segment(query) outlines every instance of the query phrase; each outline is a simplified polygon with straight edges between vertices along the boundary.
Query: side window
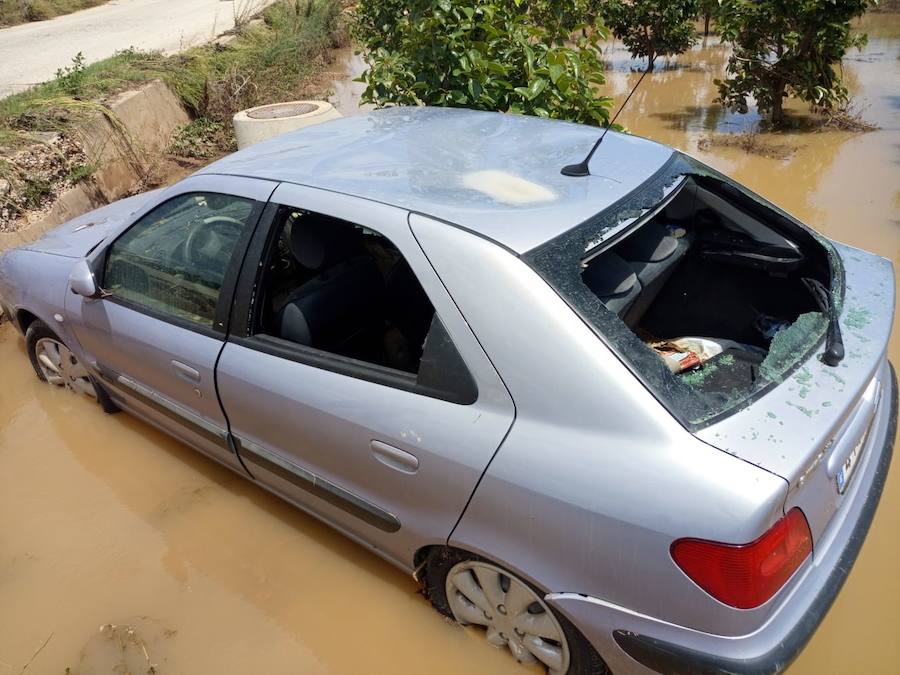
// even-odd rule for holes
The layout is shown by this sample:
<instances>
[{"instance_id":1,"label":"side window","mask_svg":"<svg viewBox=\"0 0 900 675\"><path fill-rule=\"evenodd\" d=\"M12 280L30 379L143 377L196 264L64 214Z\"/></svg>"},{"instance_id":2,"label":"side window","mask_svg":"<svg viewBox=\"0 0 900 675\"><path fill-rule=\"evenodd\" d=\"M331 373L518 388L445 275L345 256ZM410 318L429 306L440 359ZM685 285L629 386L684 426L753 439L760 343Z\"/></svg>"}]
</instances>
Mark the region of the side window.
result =
<instances>
[{"instance_id":1,"label":"side window","mask_svg":"<svg viewBox=\"0 0 900 675\"><path fill-rule=\"evenodd\" d=\"M468 404L476 400L475 385L410 265L390 239L366 227L304 210L282 207L276 218L275 231L257 298L254 334L342 358L343 371L354 371L346 359L377 367L378 372L396 372L415 384L416 389L429 395Z\"/></svg>"},{"instance_id":2,"label":"side window","mask_svg":"<svg viewBox=\"0 0 900 675\"><path fill-rule=\"evenodd\" d=\"M116 297L161 313L208 327L212 327L222 284L236 247L245 227L251 222L256 203L249 199L214 193L190 193L173 198L142 217L114 242L108 251L103 286Z\"/></svg>"}]
</instances>

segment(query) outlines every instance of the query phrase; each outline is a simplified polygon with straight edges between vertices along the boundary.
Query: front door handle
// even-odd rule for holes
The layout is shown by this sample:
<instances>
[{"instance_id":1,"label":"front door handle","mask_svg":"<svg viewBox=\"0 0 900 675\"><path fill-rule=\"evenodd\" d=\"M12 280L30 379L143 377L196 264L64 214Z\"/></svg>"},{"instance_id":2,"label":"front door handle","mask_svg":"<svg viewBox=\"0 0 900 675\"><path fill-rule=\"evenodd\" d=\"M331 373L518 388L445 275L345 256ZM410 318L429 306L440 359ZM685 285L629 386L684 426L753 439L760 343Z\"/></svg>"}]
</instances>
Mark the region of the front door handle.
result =
<instances>
[{"instance_id":1,"label":"front door handle","mask_svg":"<svg viewBox=\"0 0 900 675\"><path fill-rule=\"evenodd\" d=\"M176 360L172 360L171 364L173 368L178 376L193 383L197 383L200 382L201 376L198 370L186 364Z\"/></svg>"}]
</instances>

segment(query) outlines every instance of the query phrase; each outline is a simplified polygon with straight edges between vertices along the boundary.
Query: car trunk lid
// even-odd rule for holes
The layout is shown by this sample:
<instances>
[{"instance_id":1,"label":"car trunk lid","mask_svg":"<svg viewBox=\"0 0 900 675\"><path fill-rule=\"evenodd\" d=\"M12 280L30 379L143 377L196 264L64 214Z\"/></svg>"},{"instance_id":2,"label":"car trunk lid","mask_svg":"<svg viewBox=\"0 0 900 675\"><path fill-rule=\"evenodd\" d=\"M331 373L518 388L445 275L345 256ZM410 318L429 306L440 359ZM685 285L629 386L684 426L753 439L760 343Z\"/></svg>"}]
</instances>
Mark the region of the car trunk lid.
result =
<instances>
[{"instance_id":1,"label":"car trunk lid","mask_svg":"<svg viewBox=\"0 0 900 675\"><path fill-rule=\"evenodd\" d=\"M835 244L845 269L845 295L840 307L840 322L846 355L836 367L826 366L819 358L826 347L822 344L781 382L740 411L696 432L698 437L712 445L784 478L790 486L785 508L800 506L809 522L814 538L818 538L840 506L866 449L867 435L889 383L883 381L888 370L884 365L893 316L894 288L892 265L888 260L841 244Z\"/></svg>"}]
</instances>

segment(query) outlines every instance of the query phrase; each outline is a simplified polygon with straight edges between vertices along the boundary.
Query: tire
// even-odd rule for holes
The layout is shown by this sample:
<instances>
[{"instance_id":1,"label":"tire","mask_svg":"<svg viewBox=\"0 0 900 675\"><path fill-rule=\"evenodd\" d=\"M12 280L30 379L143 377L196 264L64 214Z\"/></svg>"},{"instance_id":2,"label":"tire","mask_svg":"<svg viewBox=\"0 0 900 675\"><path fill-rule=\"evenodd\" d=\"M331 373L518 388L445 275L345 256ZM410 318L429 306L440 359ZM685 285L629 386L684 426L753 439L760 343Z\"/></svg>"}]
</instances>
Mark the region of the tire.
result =
<instances>
[{"instance_id":1,"label":"tire","mask_svg":"<svg viewBox=\"0 0 900 675\"><path fill-rule=\"evenodd\" d=\"M473 564L489 571L496 570L507 577L507 586L517 583L529 589L535 594L542 611L536 612L535 602L529 605L527 612L539 615L547 611L561 630L565 642L559 642L563 650L568 652L566 670L554 670L544 663L549 673L564 673L568 675L611 675L611 671L594 648L568 620L543 602L544 592L488 560L462 550L446 547L435 547L429 553L425 567L424 592L439 613L461 624L469 623L456 617L448 595L448 576L454 569L461 571ZM519 647L515 647L502 632L498 634L503 640L497 639L496 627L487 627L486 632L489 641L496 646L507 646L516 658Z\"/></svg>"},{"instance_id":2,"label":"tire","mask_svg":"<svg viewBox=\"0 0 900 675\"><path fill-rule=\"evenodd\" d=\"M106 391L87 370L83 368L62 340L45 324L36 319L30 324L25 336L27 352L34 371L39 380L59 386L65 386L73 390L90 396L96 399L106 413L114 413L120 410ZM62 358L67 361L67 373L55 376L48 367L41 364L39 353L45 343L58 345L57 355L62 350Z\"/></svg>"}]
</instances>

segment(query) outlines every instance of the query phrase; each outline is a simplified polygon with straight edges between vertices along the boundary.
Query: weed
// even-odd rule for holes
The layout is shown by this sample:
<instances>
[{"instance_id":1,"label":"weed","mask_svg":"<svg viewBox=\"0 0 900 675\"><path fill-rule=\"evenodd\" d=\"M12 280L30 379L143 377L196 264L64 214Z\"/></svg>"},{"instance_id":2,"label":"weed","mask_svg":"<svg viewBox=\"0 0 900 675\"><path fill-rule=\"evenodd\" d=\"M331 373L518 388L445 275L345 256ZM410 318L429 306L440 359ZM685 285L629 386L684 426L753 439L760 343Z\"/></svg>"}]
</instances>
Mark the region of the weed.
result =
<instances>
[{"instance_id":1,"label":"weed","mask_svg":"<svg viewBox=\"0 0 900 675\"><path fill-rule=\"evenodd\" d=\"M261 0L233 0L232 7L233 14L234 32L239 33L256 17L261 7Z\"/></svg>"},{"instance_id":2,"label":"weed","mask_svg":"<svg viewBox=\"0 0 900 675\"><path fill-rule=\"evenodd\" d=\"M87 163L81 163L73 165L69 170L67 176L68 182L75 184L90 177L98 168L97 162L89 162Z\"/></svg>"},{"instance_id":3,"label":"weed","mask_svg":"<svg viewBox=\"0 0 900 675\"><path fill-rule=\"evenodd\" d=\"M85 59L82 52L79 51L71 61L71 65L56 70L56 78L61 89L71 96L77 98L85 78Z\"/></svg>"},{"instance_id":4,"label":"weed","mask_svg":"<svg viewBox=\"0 0 900 675\"><path fill-rule=\"evenodd\" d=\"M48 180L41 178L32 178L26 180L23 196L25 206L30 209L39 208L42 204L44 198L51 194L52 190L52 185Z\"/></svg>"}]
</instances>

